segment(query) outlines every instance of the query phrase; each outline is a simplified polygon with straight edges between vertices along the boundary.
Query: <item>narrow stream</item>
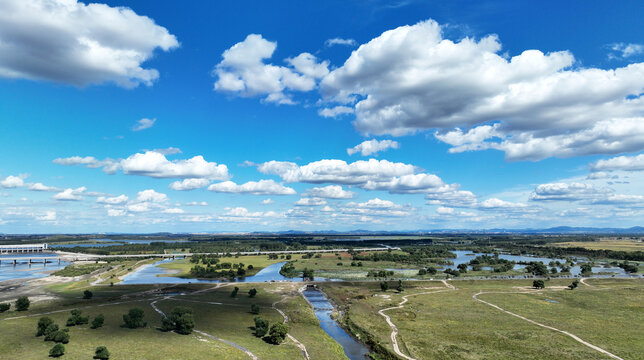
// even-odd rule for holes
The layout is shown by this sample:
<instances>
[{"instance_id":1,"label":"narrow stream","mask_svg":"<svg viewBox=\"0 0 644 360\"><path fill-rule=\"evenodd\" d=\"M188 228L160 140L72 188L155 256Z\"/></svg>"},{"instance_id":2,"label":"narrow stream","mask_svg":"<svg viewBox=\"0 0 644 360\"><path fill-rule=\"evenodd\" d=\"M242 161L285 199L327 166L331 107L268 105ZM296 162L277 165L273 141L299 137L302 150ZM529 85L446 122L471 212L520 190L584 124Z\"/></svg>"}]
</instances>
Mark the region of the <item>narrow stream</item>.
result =
<instances>
[{"instance_id":1,"label":"narrow stream","mask_svg":"<svg viewBox=\"0 0 644 360\"><path fill-rule=\"evenodd\" d=\"M345 355L351 360L362 360L367 359L370 352L366 346L356 340L343 329L339 326L337 322L330 317L333 310L333 306L326 297L323 292L315 288L308 288L302 293L312 305L316 316L320 322L321 328L330 336L343 347Z\"/></svg>"}]
</instances>

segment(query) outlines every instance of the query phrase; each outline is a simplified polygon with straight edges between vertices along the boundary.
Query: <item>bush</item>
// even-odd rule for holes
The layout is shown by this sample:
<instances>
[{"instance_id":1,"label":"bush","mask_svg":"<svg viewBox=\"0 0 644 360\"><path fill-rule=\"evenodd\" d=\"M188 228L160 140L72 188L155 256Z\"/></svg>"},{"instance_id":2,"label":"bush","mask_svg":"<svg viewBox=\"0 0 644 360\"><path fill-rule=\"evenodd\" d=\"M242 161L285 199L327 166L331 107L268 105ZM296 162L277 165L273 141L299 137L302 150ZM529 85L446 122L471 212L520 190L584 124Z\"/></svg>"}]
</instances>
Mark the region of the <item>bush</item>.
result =
<instances>
[{"instance_id":1,"label":"bush","mask_svg":"<svg viewBox=\"0 0 644 360\"><path fill-rule=\"evenodd\" d=\"M383 292L386 292L387 291L389 286L388 283L383 281L384 282L380 282L380 287Z\"/></svg>"},{"instance_id":2,"label":"bush","mask_svg":"<svg viewBox=\"0 0 644 360\"><path fill-rule=\"evenodd\" d=\"M575 280L567 287L571 290L573 290L578 287L579 281L580 280Z\"/></svg>"},{"instance_id":3,"label":"bush","mask_svg":"<svg viewBox=\"0 0 644 360\"><path fill-rule=\"evenodd\" d=\"M66 344L69 342L70 337L68 332L66 328L65 330L58 330L54 336L53 341L57 343L61 343Z\"/></svg>"},{"instance_id":4,"label":"bush","mask_svg":"<svg viewBox=\"0 0 644 360\"><path fill-rule=\"evenodd\" d=\"M85 317L81 316L82 312L81 310L75 309L76 310L71 310L71 316L67 319L66 326L73 326L77 325L88 324L89 322L89 317Z\"/></svg>"},{"instance_id":5,"label":"bush","mask_svg":"<svg viewBox=\"0 0 644 360\"><path fill-rule=\"evenodd\" d=\"M195 325L194 320L194 313L192 309L187 307L180 306L173 308L169 315L162 319L161 331L174 331L180 334L187 335L191 333Z\"/></svg>"},{"instance_id":6,"label":"bush","mask_svg":"<svg viewBox=\"0 0 644 360\"><path fill-rule=\"evenodd\" d=\"M255 318L254 316L255 328L255 336L259 337L263 337L268 331L269 324L268 320L262 319L261 317L257 316Z\"/></svg>"},{"instance_id":7,"label":"bush","mask_svg":"<svg viewBox=\"0 0 644 360\"><path fill-rule=\"evenodd\" d=\"M4 303L0 304L0 313L4 312L8 310L9 310L11 305L8 303Z\"/></svg>"},{"instance_id":8,"label":"bush","mask_svg":"<svg viewBox=\"0 0 644 360\"><path fill-rule=\"evenodd\" d=\"M63 355L64 355L65 349L64 345L63 345L59 343L55 345L50 349L49 354L50 357L59 357Z\"/></svg>"},{"instance_id":9,"label":"bush","mask_svg":"<svg viewBox=\"0 0 644 360\"><path fill-rule=\"evenodd\" d=\"M404 291L402 280L399 280L398 282L397 291L400 292Z\"/></svg>"},{"instance_id":10,"label":"bush","mask_svg":"<svg viewBox=\"0 0 644 360\"><path fill-rule=\"evenodd\" d=\"M545 288L545 284L544 281L539 279L540 280L534 280L533 283L533 287L537 289L541 289Z\"/></svg>"},{"instance_id":11,"label":"bush","mask_svg":"<svg viewBox=\"0 0 644 360\"><path fill-rule=\"evenodd\" d=\"M146 327L147 323L143 321L144 315L144 311L139 308L131 308L128 313L123 315L124 326L131 329Z\"/></svg>"},{"instance_id":12,"label":"bush","mask_svg":"<svg viewBox=\"0 0 644 360\"><path fill-rule=\"evenodd\" d=\"M96 329L102 327L104 323L104 316L101 314L99 314L93 319L91 325L91 329Z\"/></svg>"},{"instance_id":13,"label":"bush","mask_svg":"<svg viewBox=\"0 0 644 360\"><path fill-rule=\"evenodd\" d=\"M95 351L95 356L92 358L97 359L104 360L108 360L110 356L110 354L108 350L105 346L98 346Z\"/></svg>"},{"instance_id":14,"label":"bush","mask_svg":"<svg viewBox=\"0 0 644 360\"><path fill-rule=\"evenodd\" d=\"M230 295L232 297L236 297L239 290L239 289L236 285Z\"/></svg>"},{"instance_id":15,"label":"bush","mask_svg":"<svg viewBox=\"0 0 644 360\"><path fill-rule=\"evenodd\" d=\"M250 312L253 314L258 314L260 313L260 309L259 305L255 304L253 304L252 303Z\"/></svg>"},{"instance_id":16,"label":"bush","mask_svg":"<svg viewBox=\"0 0 644 360\"><path fill-rule=\"evenodd\" d=\"M36 337L38 337L44 335L47 328L54 323L52 319L48 317L41 317L38 322L37 326L37 330Z\"/></svg>"},{"instance_id":17,"label":"bush","mask_svg":"<svg viewBox=\"0 0 644 360\"><path fill-rule=\"evenodd\" d=\"M249 297L253 298L254 297L256 296L257 292L258 291L254 288L253 288L249 290Z\"/></svg>"},{"instance_id":18,"label":"bush","mask_svg":"<svg viewBox=\"0 0 644 360\"><path fill-rule=\"evenodd\" d=\"M53 323L49 325L48 325L45 330L43 334L44 336L44 341L54 341L54 339L59 329L58 325L57 325Z\"/></svg>"},{"instance_id":19,"label":"bush","mask_svg":"<svg viewBox=\"0 0 644 360\"><path fill-rule=\"evenodd\" d=\"M83 294L83 299L91 299L93 297L93 293L89 290L85 290Z\"/></svg>"},{"instance_id":20,"label":"bush","mask_svg":"<svg viewBox=\"0 0 644 360\"><path fill-rule=\"evenodd\" d=\"M18 298L15 303L15 307L17 311L27 311L30 305L30 300L25 296Z\"/></svg>"},{"instance_id":21,"label":"bush","mask_svg":"<svg viewBox=\"0 0 644 360\"><path fill-rule=\"evenodd\" d=\"M271 326L269 334L269 342L273 343L274 344L279 344L283 342L284 341L289 329L287 325L282 323L278 323Z\"/></svg>"}]
</instances>

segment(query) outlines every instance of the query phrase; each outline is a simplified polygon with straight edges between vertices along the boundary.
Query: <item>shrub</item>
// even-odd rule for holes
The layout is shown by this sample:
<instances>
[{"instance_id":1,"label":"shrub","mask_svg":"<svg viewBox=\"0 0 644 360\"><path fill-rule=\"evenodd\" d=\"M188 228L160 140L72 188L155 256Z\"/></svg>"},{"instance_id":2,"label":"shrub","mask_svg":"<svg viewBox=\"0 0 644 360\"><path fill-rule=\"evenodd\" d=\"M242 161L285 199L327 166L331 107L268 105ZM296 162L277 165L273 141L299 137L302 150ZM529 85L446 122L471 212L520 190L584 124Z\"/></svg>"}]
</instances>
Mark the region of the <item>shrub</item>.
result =
<instances>
[{"instance_id":1,"label":"shrub","mask_svg":"<svg viewBox=\"0 0 644 360\"><path fill-rule=\"evenodd\" d=\"M252 303L250 312L253 314L258 314L260 313L260 309L259 305L255 304L253 304Z\"/></svg>"},{"instance_id":2,"label":"shrub","mask_svg":"<svg viewBox=\"0 0 644 360\"><path fill-rule=\"evenodd\" d=\"M54 341L55 336L59 330L59 326L53 323L49 325L48 325L45 330L43 334L44 336L44 341Z\"/></svg>"},{"instance_id":3,"label":"shrub","mask_svg":"<svg viewBox=\"0 0 644 360\"><path fill-rule=\"evenodd\" d=\"M174 331L180 334L187 335L191 333L195 325L194 320L194 313L192 309L187 307L182 306L174 307L168 316L162 319L161 331Z\"/></svg>"},{"instance_id":4,"label":"shrub","mask_svg":"<svg viewBox=\"0 0 644 360\"><path fill-rule=\"evenodd\" d=\"M83 294L83 299L91 299L93 297L93 293L89 290L85 290Z\"/></svg>"},{"instance_id":5,"label":"shrub","mask_svg":"<svg viewBox=\"0 0 644 360\"><path fill-rule=\"evenodd\" d=\"M98 346L95 351L95 356L92 358L97 359L104 360L108 360L110 356L110 354L108 350L105 346Z\"/></svg>"},{"instance_id":6,"label":"shrub","mask_svg":"<svg viewBox=\"0 0 644 360\"><path fill-rule=\"evenodd\" d=\"M236 297L239 290L239 289L236 285L230 295L232 297Z\"/></svg>"},{"instance_id":7,"label":"shrub","mask_svg":"<svg viewBox=\"0 0 644 360\"><path fill-rule=\"evenodd\" d=\"M8 303L4 303L0 304L0 313L4 312L8 310L9 310L11 305Z\"/></svg>"},{"instance_id":8,"label":"shrub","mask_svg":"<svg viewBox=\"0 0 644 360\"><path fill-rule=\"evenodd\" d=\"M104 317L102 314L98 314L92 321L91 326L92 329L96 329L102 327L104 323Z\"/></svg>"},{"instance_id":9,"label":"shrub","mask_svg":"<svg viewBox=\"0 0 644 360\"><path fill-rule=\"evenodd\" d=\"M36 337L40 336L45 335L46 329L51 325L54 323L52 319L48 317L41 317L38 322L37 326L37 330Z\"/></svg>"},{"instance_id":10,"label":"shrub","mask_svg":"<svg viewBox=\"0 0 644 360\"><path fill-rule=\"evenodd\" d=\"M388 283L389 282L382 281L384 282L380 282L380 287L383 292L387 291L389 286Z\"/></svg>"},{"instance_id":11,"label":"shrub","mask_svg":"<svg viewBox=\"0 0 644 360\"><path fill-rule=\"evenodd\" d=\"M253 288L249 290L249 297L253 298L254 297L256 296L257 292L258 291L254 288Z\"/></svg>"},{"instance_id":12,"label":"shrub","mask_svg":"<svg viewBox=\"0 0 644 360\"><path fill-rule=\"evenodd\" d=\"M85 317L81 316L82 312L81 310L75 309L76 310L71 310L71 316L67 319L66 326L73 326L77 325L88 324L89 322L89 317Z\"/></svg>"},{"instance_id":13,"label":"shrub","mask_svg":"<svg viewBox=\"0 0 644 360\"><path fill-rule=\"evenodd\" d=\"M255 336L260 337L262 337L267 334L267 333L269 329L269 324L268 320L262 319L261 317L257 316L255 318L254 316L255 328Z\"/></svg>"},{"instance_id":14,"label":"shrub","mask_svg":"<svg viewBox=\"0 0 644 360\"><path fill-rule=\"evenodd\" d=\"M541 289L545 288L545 284L544 281L539 279L540 280L534 280L533 283L533 287L537 289Z\"/></svg>"},{"instance_id":15,"label":"shrub","mask_svg":"<svg viewBox=\"0 0 644 360\"><path fill-rule=\"evenodd\" d=\"M278 323L271 326L269 334L269 341L274 344L279 344L283 342L284 341L289 329L287 325L282 323Z\"/></svg>"},{"instance_id":16,"label":"shrub","mask_svg":"<svg viewBox=\"0 0 644 360\"><path fill-rule=\"evenodd\" d=\"M15 307L17 311L27 311L30 305L30 301L28 297L24 296L18 298L15 303Z\"/></svg>"},{"instance_id":17,"label":"shrub","mask_svg":"<svg viewBox=\"0 0 644 360\"><path fill-rule=\"evenodd\" d=\"M578 287L579 281L580 280L575 280L567 287L571 290L573 290Z\"/></svg>"},{"instance_id":18,"label":"shrub","mask_svg":"<svg viewBox=\"0 0 644 360\"><path fill-rule=\"evenodd\" d=\"M69 329L63 329L65 330L60 330L55 333L53 340L54 342L59 343L67 344L69 341L70 337L68 332L67 330Z\"/></svg>"},{"instance_id":19,"label":"shrub","mask_svg":"<svg viewBox=\"0 0 644 360\"><path fill-rule=\"evenodd\" d=\"M124 326L132 329L146 327L147 323L143 321L144 315L144 311L139 308L131 308L128 313L123 315Z\"/></svg>"},{"instance_id":20,"label":"shrub","mask_svg":"<svg viewBox=\"0 0 644 360\"><path fill-rule=\"evenodd\" d=\"M49 354L50 357L59 357L63 355L64 355L65 349L64 345L63 345L59 343L55 345L50 349Z\"/></svg>"}]
</instances>

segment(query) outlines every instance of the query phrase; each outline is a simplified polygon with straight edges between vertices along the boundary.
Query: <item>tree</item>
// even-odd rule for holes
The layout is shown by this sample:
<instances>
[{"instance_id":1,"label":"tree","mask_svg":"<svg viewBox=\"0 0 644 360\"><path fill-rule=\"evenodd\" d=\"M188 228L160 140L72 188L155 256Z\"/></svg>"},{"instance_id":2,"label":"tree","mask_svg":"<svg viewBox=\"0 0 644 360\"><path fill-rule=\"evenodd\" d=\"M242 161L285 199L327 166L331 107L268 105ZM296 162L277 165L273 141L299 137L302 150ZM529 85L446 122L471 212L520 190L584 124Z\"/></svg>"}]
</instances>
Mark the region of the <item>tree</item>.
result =
<instances>
[{"instance_id":1,"label":"tree","mask_svg":"<svg viewBox=\"0 0 644 360\"><path fill-rule=\"evenodd\" d=\"M262 319L261 317L257 316L255 318L254 316L255 330L255 336L258 337L263 337L268 332L269 324L268 320Z\"/></svg>"},{"instance_id":2,"label":"tree","mask_svg":"<svg viewBox=\"0 0 644 360\"><path fill-rule=\"evenodd\" d=\"M108 350L105 346L98 346L95 351L95 356L92 358L96 359L103 360L108 360L110 356L110 354Z\"/></svg>"},{"instance_id":3,"label":"tree","mask_svg":"<svg viewBox=\"0 0 644 360\"><path fill-rule=\"evenodd\" d=\"M93 319L90 327L92 328L90 329L96 329L102 327L104 323L104 316L101 314L99 314Z\"/></svg>"},{"instance_id":4,"label":"tree","mask_svg":"<svg viewBox=\"0 0 644 360\"><path fill-rule=\"evenodd\" d=\"M10 309L10 303L4 303L0 304L0 313L2 313Z\"/></svg>"},{"instance_id":5,"label":"tree","mask_svg":"<svg viewBox=\"0 0 644 360\"><path fill-rule=\"evenodd\" d=\"M50 349L49 354L50 357L59 357L65 354L65 348L63 344L57 343Z\"/></svg>"},{"instance_id":6,"label":"tree","mask_svg":"<svg viewBox=\"0 0 644 360\"><path fill-rule=\"evenodd\" d=\"M459 271L461 273L466 273L467 271L467 269L468 265L464 263L457 265L458 272Z\"/></svg>"},{"instance_id":7,"label":"tree","mask_svg":"<svg viewBox=\"0 0 644 360\"><path fill-rule=\"evenodd\" d=\"M546 265L545 265L541 262L530 262L525 268L527 272L531 273L535 276L544 276L548 274L548 271Z\"/></svg>"},{"instance_id":8,"label":"tree","mask_svg":"<svg viewBox=\"0 0 644 360\"><path fill-rule=\"evenodd\" d=\"M44 341L54 341L55 336L59 330L59 328L57 324L51 323L53 324L48 325L45 330L43 334L44 336Z\"/></svg>"},{"instance_id":9,"label":"tree","mask_svg":"<svg viewBox=\"0 0 644 360\"><path fill-rule=\"evenodd\" d=\"M418 275L421 276L425 275L427 274L427 270L425 268L421 268L420 270L419 268Z\"/></svg>"},{"instance_id":10,"label":"tree","mask_svg":"<svg viewBox=\"0 0 644 360\"><path fill-rule=\"evenodd\" d=\"M47 328L54 323L52 319L48 317L41 317L38 322L37 326L37 330L36 337L38 337L44 335Z\"/></svg>"},{"instance_id":11,"label":"tree","mask_svg":"<svg viewBox=\"0 0 644 360\"><path fill-rule=\"evenodd\" d=\"M545 284L543 280L539 279L540 280L534 280L533 283L533 287L537 289L541 289L545 288Z\"/></svg>"},{"instance_id":12,"label":"tree","mask_svg":"<svg viewBox=\"0 0 644 360\"><path fill-rule=\"evenodd\" d=\"M72 326L86 324L90 321L88 316L85 317L81 316L82 312L81 310L75 309L76 310L71 310L71 316L67 319L66 326Z\"/></svg>"},{"instance_id":13,"label":"tree","mask_svg":"<svg viewBox=\"0 0 644 360\"><path fill-rule=\"evenodd\" d=\"M260 309L259 305L255 304L253 304L252 303L250 312L253 314L259 314L260 310Z\"/></svg>"},{"instance_id":14,"label":"tree","mask_svg":"<svg viewBox=\"0 0 644 360\"><path fill-rule=\"evenodd\" d=\"M284 341L289 329L287 325L283 323L277 323L273 325L272 325L270 329L269 336L269 342L270 342L277 345L278 344L282 343Z\"/></svg>"},{"instance_id":15,"label":"tree","mask_svg":"<svg viewBox=\"0 0 644 360\"><path fill-rule=\"evenodd\" d=\"M236 297L239 290L239 289L236 285L230 295L232 297Z\"/></svg>"},{"instance_id":16,"label":"tree","mask_svg":"<svg viewBox=\"0 0 644 360\"><path fill-rule=\"evenodd\" d=\"M302 275L303 279L309 279L307 280L313 281L314 279L314 270L312 269L304 268L303 271Z\"/></svg>"},{"instance_id":17,"label":"tree","mask_svg":"<svg viewBox=\"0 0 644 360\"><path fill-rule=\"evenodd\" d=\"M144 311L139 308L131 308L128 313L123 315L124 326L131 329L146 327L147 323L143 321L144 315Z\"/></svg>"},{"instance_id":18,"label":"tree","mask_svg":"<svg viewBox=\"0 0 644 360\"><path fill-rule=\"evenodd\" d=\"M173 308L169 315L162 319L162 324L161 331L174 331L180 334L185 335L191 334L195 326L194 317L194 313L192 309L187 307L181 306Z\"/></svg>"},{"instance_id":19,"label":"tree","mask_svg":"<svg viewBox=\"0 0 644 360\"><path fill-rule=\"evenodd\" d=\"M580 280L575 280L567 287L571 290L573 290L578 287L579 281Z\"/></svg>"},{"instance_id":20,"label":"tree","mask_svg":"<svg viewBox=\"0 0 644 360\"><path fill-rule=\"evenodd\" d=\"M70 337L68 331L68 329L63 329L65 330L60 330L55 333L53 340L54 342L59 343L67 344L69 341Z\"/></svg>"},{"instance_id":21,"label":"tree","mask_svg":"<svg viewBox=\"0 0 644 360\"><path fill-rule=\"evenodd\" d=\"M585 263L581 265L581 273L584 274L591 274L592 272L592 265L588 263Z\"/></svg>"},{"instance_id":22,"label":"tree","mask_svg":"<svg viewBox=\"0 0 644 360\"><path fill-rule=\"evenodd\" d=\"M380 285L381 291L385 292L387 291L389 286L388 283L389 282L384 281L379 283L381 284Z\"/></svg>"},{"instance_id":23,"label":"tree","mask_svg":"<svg viewBox=\"0 0 644 360\"><path fill-rule=\"evenodd\" d=\"M17 311L27 311L30 305L30 301L28 297L24 296L18 298L15 303L15 307Z\"/></svg>"},{"instance_id":24,"label":"tree","mask_svg":"<svg viewBox=\"0 0 644 360\"><path fill-rule=\"evenodd\" d=\"M402 282L402 280L398 280L398 284L397 289L398 292L402 292L404 290Z\"/></svg>"},{"instance_id":25,"label":"tree","mask_svg":"<svg viewBox=\"0 0 644 360\"><path fill-rule=\"evenodd\" d=\"M93 297L93 293L89 290L85 290L83 294L83 299L91 299Z\"/></svg>"},{"instance_id":26,"label":"tree","mask_svg":"<svg viewBox=\"0 0 644 360\"><path fill-rule=\"evenodd\" d=\"M256 296L257 292L258 291L254 288L253 288L249 290L249 297L253 298L254 297Z\"/></svg>"}]
</instances>

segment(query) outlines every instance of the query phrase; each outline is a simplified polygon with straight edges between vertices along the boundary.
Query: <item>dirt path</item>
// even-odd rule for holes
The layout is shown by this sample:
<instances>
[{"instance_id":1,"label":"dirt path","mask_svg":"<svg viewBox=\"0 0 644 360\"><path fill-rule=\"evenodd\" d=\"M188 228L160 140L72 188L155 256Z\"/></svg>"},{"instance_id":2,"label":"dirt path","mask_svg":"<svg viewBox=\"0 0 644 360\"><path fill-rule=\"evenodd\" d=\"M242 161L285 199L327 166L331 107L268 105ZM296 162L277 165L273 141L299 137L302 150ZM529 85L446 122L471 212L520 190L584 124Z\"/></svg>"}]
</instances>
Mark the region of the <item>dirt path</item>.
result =
<instances>
[{"instance_id":1,"label":"dirt path","mask_svg":"<svg viewBox=\"0 0 644 360\"><path fill-rule=\"evenodd\" d=\"M194 332L206 337L222 342L226 344L234 347L242 351L247 354L250 358L254 360L258 360L258 357L251 352L247 349L233 342L219 338L215 336L199 330L195 329L194 328ZM151 302L150 305L153 309L163 317L166 317L165 313L156 306L156 303L159 301L170 299L173 297L171 296L167 296L160 299L157 299Z\"/></svg>"},{"instance_id":2,"label":"dirt path","mask_svg":"<svg viewBox=\"0 0 644 360\"><path fill-rule=\"evenodd\" d=\"M596 287L585 282L585 280L589 279L587 278L581 278L580 280L580 284L581 283L584 285L593 288L591 287Z\"/></svg>"},{"instance_id":3,"label":"dirt path","mask_svg":"<svg viewBox=\"0 0 644 360\"><path fill-rule=\"evenodd\" d=\"M448 283L444 280L441 281L447 289L443 288L434 288L440 290L435 290L406 295L402 297L403 300L396 306L383 309L379 310L377 313L384 317L386 321L392 330L391 337L393 348L395 353L401 357L408 360L416 360L415 358L408 356L401 351L397 340L397 336L399 332L395 324L391 320L390 316L386 315L385 312L390 310L403 308L405 303L408 301L408 297L442 292L458 290L454 286Z\"/></svg>"},{"instance_id":4,"label":"dirt path","mask_svg":"<svg viewBox=\"0 0 644 360\"><path fill-rule=\"evenodd\" d=\"M482 294L486 294L486 292L479 291L479 292L473 295L474 299L480 302L497 309L505 313L516 317L531 323L535 325L561 333L566 335L572 338L576 341L599 352L604 354L614 359L623 360L623 359L599 347L589 343L583 340L577 336L573 334L566 331L562 330L546 325L539 323L535 321L522 316L511 312L504 309L496 305L480 299L477 297ZM525 291L520 293L526 293Z\"/></svg>"},{"instance_id":5,"label":"dirt path","mask_svg":"<svg viewBox=\"0 0 644 360\"><path fill-rule=\"evenodd\" d=\"M310 358L306 348L305 345L298 340L290 334L287 334L287 337L293 341L301 350L303 355L306 360L310 360ZM275 302L272 304L272 308L281 314L284 320L284 323L288 323L288 317L283 311L276 307L276 303L277 304L287 299L287 296L283 296L280 300Z\"/></svg>"}]
</instances>

